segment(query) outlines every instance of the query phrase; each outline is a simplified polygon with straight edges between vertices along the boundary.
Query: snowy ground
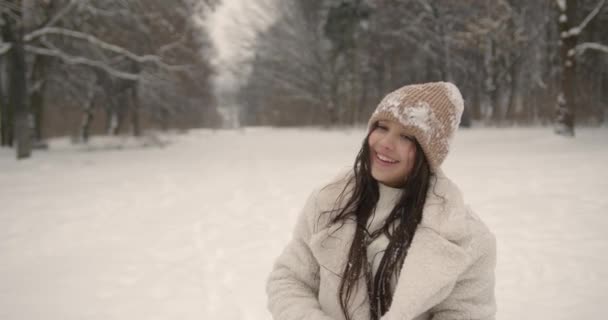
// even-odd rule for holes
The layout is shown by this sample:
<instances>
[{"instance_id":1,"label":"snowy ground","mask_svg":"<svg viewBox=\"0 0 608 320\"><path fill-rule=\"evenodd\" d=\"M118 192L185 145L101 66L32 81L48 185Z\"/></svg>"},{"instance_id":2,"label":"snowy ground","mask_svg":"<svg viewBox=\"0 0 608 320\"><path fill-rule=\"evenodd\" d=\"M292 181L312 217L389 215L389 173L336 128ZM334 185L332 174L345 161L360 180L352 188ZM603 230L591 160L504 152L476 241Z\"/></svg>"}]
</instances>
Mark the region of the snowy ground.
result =
<instances>
[{"instance_id":1,"label":"snowy ground","mask_svg":"<svg viewBox=\"0 0 608 320\"><path fill-rule=\"evenodd\" d=\"M326 131L309 129L260 129L235 131L194 131L186 135L170 135L167 147L115 148L117 141L98 140L89 148L73 147L63 140L52 141L51 150L36 152L31 160L15 162L12 150L0 149L0 319L43 319L47 320L94 319L270 319L265 307L264 281L273 261L290 235L292 224L310 190L353 162L363 130ZM497 277L498 319L596 319L603 317L608 294L608 129L580 129L575 139L559 138L546 129L480 129L460 131L444 170L460 185L466 198L497 235L499 255Z\"/></svg>"}]
</instances>

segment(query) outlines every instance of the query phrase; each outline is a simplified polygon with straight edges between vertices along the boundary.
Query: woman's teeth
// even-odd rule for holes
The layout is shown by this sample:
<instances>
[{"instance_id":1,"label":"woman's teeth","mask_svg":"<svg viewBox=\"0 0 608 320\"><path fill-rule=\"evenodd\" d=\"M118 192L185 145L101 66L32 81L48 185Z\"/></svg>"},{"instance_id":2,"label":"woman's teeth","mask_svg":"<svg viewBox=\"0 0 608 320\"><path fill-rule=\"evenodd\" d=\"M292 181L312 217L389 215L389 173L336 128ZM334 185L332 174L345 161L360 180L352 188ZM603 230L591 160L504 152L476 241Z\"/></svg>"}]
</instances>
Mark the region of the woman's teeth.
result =
<instances>
[{"instance_id":1,"label":"woman's teeth","mask_svg":"<svg viewBox=\"0 0 608 320\"><path fill-rule=\"evenodd\" d=\"M393 163L397 163L399 161L393 160L391 159L382 155L378 154L377 153L377 157L381 160L385 162Z\"/></svg>"}]
</instances>

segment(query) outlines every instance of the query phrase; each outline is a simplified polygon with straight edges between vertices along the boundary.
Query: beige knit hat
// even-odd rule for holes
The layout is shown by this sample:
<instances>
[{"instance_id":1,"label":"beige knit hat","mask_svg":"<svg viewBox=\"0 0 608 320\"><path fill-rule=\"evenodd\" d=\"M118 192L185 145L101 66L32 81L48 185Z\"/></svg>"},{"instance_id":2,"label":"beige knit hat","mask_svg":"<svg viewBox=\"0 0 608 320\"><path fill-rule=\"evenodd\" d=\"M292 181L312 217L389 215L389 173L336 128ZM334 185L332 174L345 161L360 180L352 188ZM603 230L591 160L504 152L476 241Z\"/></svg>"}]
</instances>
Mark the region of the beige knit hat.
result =
<instances>
[{"instance_id":1,"label":"beige knit hat","mask_svg":"<svg viewBox=\"0 0 608 320\"><path fill-rule=\"evenodd\" d=\"M432 172L439 168L448 154L450 141L459 125L464 106L463 98L459 90L454 84L447 82L435 82L404 86L390 93L383 98L368 122L368 129L371 130L375 122L382 120L390 120L400 122L407 130L410 135L414 136L421 146L428 160Z\"/></svg>"}]
</instances>

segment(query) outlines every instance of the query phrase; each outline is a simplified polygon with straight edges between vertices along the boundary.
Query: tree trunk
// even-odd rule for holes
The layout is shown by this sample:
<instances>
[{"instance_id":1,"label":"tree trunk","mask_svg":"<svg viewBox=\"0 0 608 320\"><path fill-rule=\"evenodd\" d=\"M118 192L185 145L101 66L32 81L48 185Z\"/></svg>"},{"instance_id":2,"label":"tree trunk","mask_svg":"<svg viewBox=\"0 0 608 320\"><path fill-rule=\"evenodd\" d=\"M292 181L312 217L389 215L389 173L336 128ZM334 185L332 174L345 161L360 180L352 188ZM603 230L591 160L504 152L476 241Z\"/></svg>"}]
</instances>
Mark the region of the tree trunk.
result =
<instances>
[{"instance_id":1,"label":"tree trunk","mask_svg":"<svg viewBox=\"0 0 608 320\"><path fill-rule=\"evenodd\" d=\"M6 72L6 67L4 63L4 57L0 57L0 146L9 146L12 139L9 139L10 125L12 121L11 109L5 94L5 85L4 76Z\"/></svg>"},{"instance_id":2,"label":"tree trunk","mask_svg":"<svg viewBox=\"0 0 608 320\"><path fill-rule=\"evenodd\" d=\"M444 14L440 11L440 7L436 5L431 5L431 8L435 23L435 34L439 37L440 51L440 65L438 66L441 74L441 81L453 81L452 77L451 68L451 60L450 47L448 42L448 38L447 31L445 31L449 29L449 26L445 26Z\"/></svg>"},{"instance_id":3,"label":"tree trunk","mask_svg":"<svg viewBox=\"0 0 608 320\"><path fill-rule=\"evenodd\" d=\"M485 43L484 56L484 73L483 94L481 100L484 120L496 119L499 109L497 101L497 89L495 81L494 56L494 45L493 40L488 38Z\"/></svg>"},{"instance_id":4,"label":"tree trunk","mask_svg":"<svg viewBox=\"0 0 608 320\"><path fill-rule=\"evenodd\" d=\"M512 123L516 123L520 120L521 106L522 99L521 98L521 85L520 87L522 69L520 60L516 59L510 66L511 78L511 86L509 94L509 100L507 108L506 117L507 121Z\"/></svg>"},{"instance_id":5,"label":"tree trunk","mask_svg":"<svg viewBox=\"0 0 608 320\"><path fill-rule=\"evenodd\" d=\"M12 104L11 98L9 93L11 89L11 78L13 67L11 61L6 61L10 59L10 52L0 57L0 137L0 145L5 146L12 147L14 139L14 108ZM1 27L2 33L2 39L7 40L11 37L8 23ZM1 18L5 21L8 21L9 17L4 13Z\"/></svg>"},{"instance_id":6,"label":"tree trunk","mask_svg":"<svg viewBox=\"0 0 608 320\"><path fill-rule=\"evenodd\" d=\"M95 92L95 81L90 86L87 95L87 99L85 103L84 111L80 130L80 140L85 143L87 143L89 139L90 135L90 127L94 117L93 110L94 112Z\"/></svg>"},{"instance_id":7,"label":"tree trunk","mask_svg":"<svg viewBox=\"0 0 608 320\"><path fill-rule=\"evenodd\" d=\"M478 53L475 65L475 69L476 71L473 76L473 86L474 90L472 90L471 102L468 105L469 113L471 120L478 120L483 119L482 99L482 95L484 91L483 71L484 67L481 53Z\"/></svg>"},{"instance_id":8,"label":"tree trunk","mask_svg":"<svg viewBox=\"0 0 608 320\"><path fill-rule=\"evenodd\" d=\"M448 41L448 37L445 26L444 28L442 18L440 20L442 23L439 24L438 31L440 32L441 46L442 46L441 51L441 61L442 59L441 65L442 81L453 82L452 67L451 56L450 45Z\"/></svg>"},{"instance_id":9,"label":"tree trunk","mask_svg":"<svg viewBox=\"0 0 608 320\"><path fill-rule=\"evenodd\" d=\"M128 105L131 106L131 122L133 135L137 137L141 136L141 131L139 115L139 102L137 92L137 86L135 85L130 89L129 89L127 93L128 100Z\"/></svg>"},{"instance_id":10,"label":"tree trunk","mask_svg":"<svg viewBox=\"0 0 608 320\"><path fill-rule=\"evenodd\" d=\"M89 139L90 135L90 126L93 120L93 111L92 102L93 104L92 100L87 107L86 107L83 115L83 119L81 124L80 137L82 142L87 143Z\"/></svg>"},{"instance_id":11,"label":"tree trunk","mask_svg":"<svg viewBox=\"0 0 608 320\"><path fill-rule=\"evenodd\" d=\"M6 110L5 109L8 104L4 98L4 92L3 83L4 85L3 76L4 72L3 63L2 57L0 55L0 147L5 145L5 134L4 129L5 131Z\"/></svg>"},{"instance_id":12,"label":"tree trunk","mask_svg":"<svg viewBox=\"0 0 608 320\"><path fill-rule=\"evenodd\" d=\"M576 64L574 49L576 46L578 35L573 35L568 33L572 25L571 19L575 18L576 8L576 0L566 0L567 8L558 8L560 15L559 21L560 41L561 77L561 89L558 95L555 113L555 133L566 136L574 136L574 122L575 86Z\"/></svg>"},{"instance_id":13,"label":"tree trunk","mask_svg":"<svg viewBox=\"0 0 608 320\"><path fill-rule=\"evenodd\" d=\"M12 66L10 73L10 77L9 104L13 106L15 111L14 119L14 126L16 145L16 155L17 159L29 158L31 154L31 133L29 121L29 112L27 102L26 75L25 52L23 44L23 29L21 23L12 19L8 19L6 26L8 29L8 42L14 43L8 54L10 63Z\"/></svg>"},{"instance_id":14,"label":"tree trunk","mask_svg":"<svg viewBox=\"0 0 608 320\"><path fill-rule=\"evenodd\" d=\"M369 71L366 69L362 72L360 82L361 80L361 91L359 97L358 109L355 114L354 125L360 124L362 119L365 119L366 115L362 113L367 111L368 100L369 80L370 74L369 76Z\"/></svg>"},{"instance_id":15,"label":"tree trunk","mask_svg":"<svg viewBox=\"0 0 608 320\"><path fill-rule=\"evenodd\" d=\"M49 60L47 57L40 56L36 56L34 62L32 73L32 81L31 83L36 85L35 89L32 93L30 98L32 111L34 118L34 139L38 142L42 141L43 137L43 132L42 128L44 116L44 96L46 84L45 74Z\"/></svg>"},{"instance_id":16,"label":"tree trunk","mask_svg":"<svg viewBox=\"0 0 608 320\"><path fill-rule=\"evenodd\" d=\"M28 86L28 91L27 96L32 119L31 123L32 129L34 148L46 147L41 142L43 138L43 133L42 128L44 113L44 98L46 83L46 74L51 58L43 55L33 55L30 61L32 63L26 66L26 79ZM60 5L54 1L48 1L44 4L37 0L21 0L22 16L22 33L27 34L33 32L50 20L52 5ZM40 14L46 10L49 18L45 18L43 23L40 19Z\"/></svg>"},{"instance_id":17,"label":"tree trunk","mask_svg":"<svg viewBox=\"0 0 608 320\"><path fill-rule=\"evenodd\" d=\"M37 143L43 140L43 132L42 128L44 116L44 95L42 91L44 86L44 83L41 88L32 94L30 98L31 102L33 121L33 137Z\"/></svg>"},{"instance_id":18,"label":"tree trunk","mask_svg":"<svg viewBox=\"0 0 608 320\"><path fill-rule=\"evenodd\" d=\"M119 131L119 116L117 111L112 109L109 113L108 128L108 132L107 130L108 135L112 135L113 136L118 135Z\"/></svg>"},{"instance_id":19,"label":"tree trunk","mask_svg":"<svg viewBox=\"0 0 608 320\"><path fill-rule=\"evenodd\" d=\"M122 122L121 109L123 107L122 102L124 102L121 95L124 93L118 93L114 92L114 96L108 97L109 103L110 104L108 112L107 125L107 134L114 136L119 134Z\"/></svg>"},{"instance_id":20,"label":"tree trunk","mask_svg":"<svg viewBox=\"0 0 608 320\"><path fill-rule=\"evenodd\" d=\"M337 59L333 59L331 65L332 70L330 74L330 78L328 97L328 105L326 106L327 114L327 126L332 127L338 124L340 120L341 112L339 102L338 91L339 87L337 73Z\"/></svg>"}]
</instances>

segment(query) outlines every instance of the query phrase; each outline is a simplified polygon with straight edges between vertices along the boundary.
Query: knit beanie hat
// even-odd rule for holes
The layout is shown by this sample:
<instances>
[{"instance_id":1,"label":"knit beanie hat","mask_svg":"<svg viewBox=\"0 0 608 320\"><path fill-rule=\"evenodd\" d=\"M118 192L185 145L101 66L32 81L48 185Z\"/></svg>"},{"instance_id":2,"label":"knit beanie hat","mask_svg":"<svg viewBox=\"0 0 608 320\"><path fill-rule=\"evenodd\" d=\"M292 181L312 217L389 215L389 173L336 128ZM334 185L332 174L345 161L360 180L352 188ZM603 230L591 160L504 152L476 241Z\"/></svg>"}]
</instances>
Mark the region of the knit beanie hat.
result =
<instances>
[{"instance_id":1,"label":"knit beanie hat","mask_svg":"<svg viewBox=\"0 0 608 320\"><path fill-rule=\"evenodd\" d=\"M408 85L400 88L390 93L383 98L368 122L369 131L378 120L390 120L400 122L406 129L408 134L416 138L428 160L431 171L436 172L448 154L450 141L459 125L464 106L463 98L459 90L454 84L447 82L435 82L422 84Z\"/></svg>"}]
</instances>

